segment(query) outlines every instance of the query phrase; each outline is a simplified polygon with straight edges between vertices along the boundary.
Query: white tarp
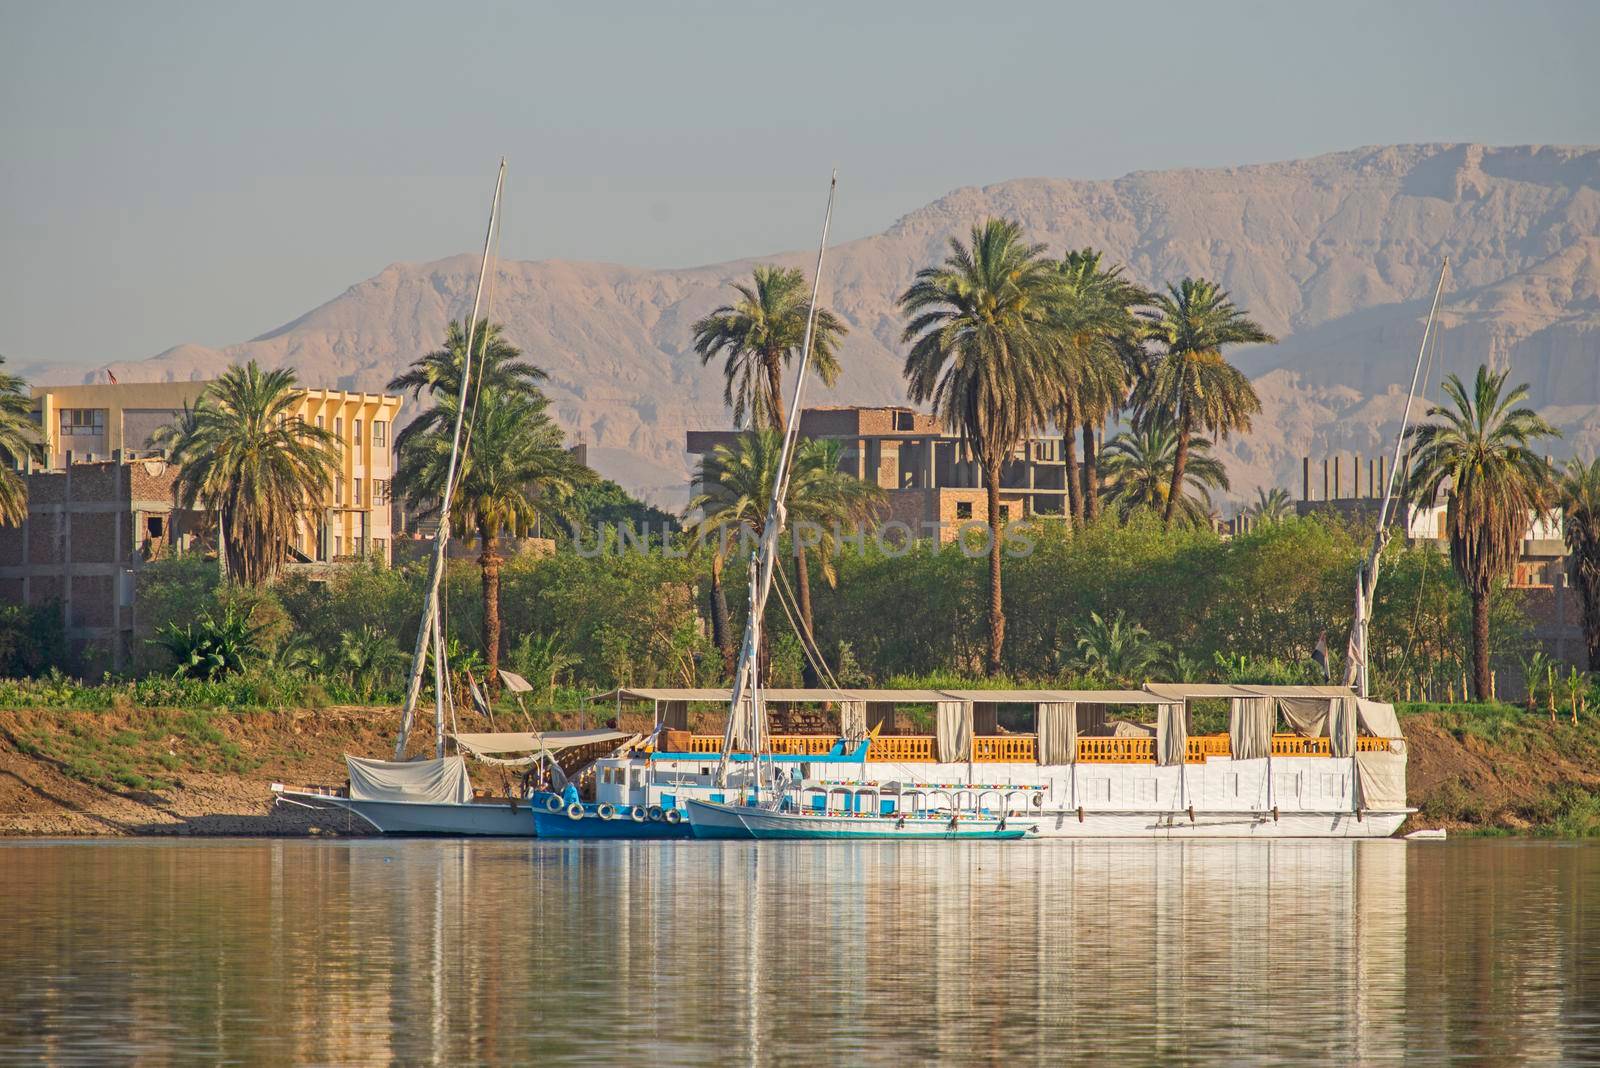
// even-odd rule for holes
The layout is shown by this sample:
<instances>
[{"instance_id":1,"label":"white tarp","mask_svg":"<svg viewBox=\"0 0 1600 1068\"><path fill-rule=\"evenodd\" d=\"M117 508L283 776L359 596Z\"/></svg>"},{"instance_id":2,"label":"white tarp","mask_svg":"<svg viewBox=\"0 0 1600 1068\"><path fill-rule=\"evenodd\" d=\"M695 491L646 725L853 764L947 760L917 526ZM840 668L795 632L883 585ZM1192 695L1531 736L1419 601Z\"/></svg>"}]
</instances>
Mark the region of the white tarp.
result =
<instances>
[{"instance_id":1,"label":"white tarp","mask_svg":"<svg viewBox=\"0 0 1600 1068\"><path fill-rule=\"evenodd\" d=\"M1156 738L1156 762L1164 766L1181 765L1186 762L1187 742L1186 705L1182 703L1159 705Z\"/></svg>"},{"instance_id":2,"label":"white tarp","mask_svg":"<svg viewBox=\"0 0 1600 1068\"><path fill-rule=\"evenodd\" d=\"M624 732L603 728L590 730L529 732L459 733L451 736L458 746L477 756L490 756L510 753L555 752L574 747L623 740L630 736Z\"/></svg>"},{"instance_id":3,"label":"white tarp","mask_svg":"<svg viewBox=\"0 0 1600 1068\"><path fill-rule=\"evenodd\" d=\"M1330 754L1336 758L1345 758L1351 756L1356 750L1357 726L1357 703L1355 698L1335 698L1330 703L1330 713L1328 723L1328 731L1330 739Z\"/></svg>"},{"instance_id":4,"label":"white tarp","mask_svg":"<svg viewBox=\"0 0 1600 1068\"><path fill-rule=\"evenodd\" d=\"M1406 808L1406 756L1402 753L1380 752L1357 752L1355 756L1359 805L1362 809L1380 811L1397 811Z\"/></svg>"},{"instance_id":5,"label":"white tarp","mask_svg":"<svg viewBox=\"0 0 1600 1068\"><path fill-rule=\"evenodd\" d=\"M1274 699L1269 697L1231 698L1230 733L1230 752L1234 760L1259 759L1270 755L1274 716L1276 705Z\"/></svg>"},{"instance_id":6,"label":"white tarp","mask_svg":"<svg viewBox=\"0 0 1600 1068\"><path fill-rule=\"evenodd\" d=\"M443 804L471 804L473 793L464 758L458 756L428 760L397 762L359 758L346 755L351 800Z\"/></svg>"},{"instance_id":7,"label":"white tarp","mask_svg":"<svg viewBox=\"0 0 1600 1068\"><path fill-rule=\"evenodd\" d=\"M1313 738L1326 736L1332 700L1325 697L1277 696L1279 708L1294 733L1302 737Z\"/></svg>"},{"instance_id":8,"label":"white tarp","mask_svg":"<svg viewBox=\"0 0 1600 1068\"><path fill-rule=\"evenodd\" d=\"M1072 702L1042 702L1036 705L1036 759L1040 765L1061 765L1075 762L1077 743L1077 705Z\"/></svg>"},{"instance_id":9,"label":"white tarp","mask_svg":"<svg viewBox=\"0 0 1600 1068\"><path fill-rule=\"evenodd\" d=\"M972 703L957 701L938 701L936 705L936 757L941 764L970 760L972 752L973 736Z\"/></svg>"},{"instance_id":10,"label":"white tarp","mask_svg":"<svg viewBox=\"0 0 1600 1068\"><path fill-rule=\"evenodd\" d=\"M1391 752L1402 753L1406 752L1403 736L1395 710L1392 704L1358 698L1357 705L1360 725L1372 736L1391 739Z\"/></svg>"}]
</instances>

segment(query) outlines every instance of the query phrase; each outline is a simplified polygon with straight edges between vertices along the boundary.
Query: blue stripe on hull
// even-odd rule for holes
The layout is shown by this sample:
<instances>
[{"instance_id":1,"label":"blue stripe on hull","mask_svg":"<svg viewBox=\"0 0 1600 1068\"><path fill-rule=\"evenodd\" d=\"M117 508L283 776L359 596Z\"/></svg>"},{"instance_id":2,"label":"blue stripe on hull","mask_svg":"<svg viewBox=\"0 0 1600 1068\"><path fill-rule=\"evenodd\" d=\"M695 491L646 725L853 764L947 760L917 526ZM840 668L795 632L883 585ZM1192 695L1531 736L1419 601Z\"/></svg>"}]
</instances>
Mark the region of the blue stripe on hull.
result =
<instances>
[{"instance_id":1,"label":"blue stripe on hull","mask_svg":"<svg viewBox=\"0 0 1600 1068\"><path fill-rule=\"evenodd\" d=\"M575 821L563 813L536 812L534 818L538 837L554 839L685 839L691 837L691 830L687 821L674 824L663 822L638 822L624 818L605 820L589 814Z\"/></svg>"},{"instance_id":2,"label":"blue stripe on hull","mask_svg":"<svg viewBox=\"0 0 1600 1068\"><path fill-rule=\"evenodd\" d=\"M758 839L884 840L1006 840L1022 838L1027 832L1023 830L983 831L950 831L904 832L861 830L822 831L818 830L763 828L759 830L753 830L749 836Z\"/></svg>"}]
</instances>

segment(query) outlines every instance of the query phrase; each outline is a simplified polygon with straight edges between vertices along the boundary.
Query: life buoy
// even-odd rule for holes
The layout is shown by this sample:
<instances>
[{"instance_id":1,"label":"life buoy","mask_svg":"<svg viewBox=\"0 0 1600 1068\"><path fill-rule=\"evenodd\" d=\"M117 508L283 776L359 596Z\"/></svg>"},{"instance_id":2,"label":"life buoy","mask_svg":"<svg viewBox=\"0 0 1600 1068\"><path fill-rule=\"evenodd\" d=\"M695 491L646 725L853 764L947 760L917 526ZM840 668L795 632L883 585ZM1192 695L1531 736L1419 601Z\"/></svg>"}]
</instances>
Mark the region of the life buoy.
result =
<instances>
[{"instance_id":1,"label":"life buoy","mask_svg":"<svg viewBox=\"0 0 1600 1068\"><path fill-rule=\"evenodd\" d=\"M683 817L681 812L675 808L667 808L664 813L664 819L668 824L675 825L681 823Z\"/></svg>"},{"instance_id":2,"label":"life buoy","mask_svg":"<svg viewBox=\"0 0 1600 1068\"><path fill-rule=\"evenodd\" d=\"M581 804L577 802L573 802L566 808L566 812L569 818L576 821L584 818L585 813Z\"/></svg>"},{"instance_id":3,"label":"life buoy","mask_svg":"<svg viewBox=\"0 0 1600 1068\"><path fill-rule=\"evenodd\" d=\"M557 795L552 793L547 796L544 803L546 810L551 813L555 813L560 811L564 808L562 799Z\"/></svg>"},{"instance_id":4,"label":"life buoy","mask_svg":"<svg viewBox=\"0 0 1600 1068\"><path fill-rule=\"evenodd\" d=\"M611 803L601 803L596 810L596 814L603 820L611 820L615 818L616 814L616 809Z\"/></svg>"},{"instance_id":5,"label":"life buoy","mask_svg":"<svg viewBox=\"0 0 1600 1068\"><path fill-rule=\"evenodd\" d=\"M1031 802L1034 808L1038 808L1042 806L1043 798L1041 794L1035 793L1037 794L1032 795Z\"/></svg>"},{"instance_id":6,"label":"life buoy","mask_svg":"<svg viewBox=\"0 0 1600 1068\"><path fill-rule=\"evenodd\" d=\"M636 805L631 807L629 814L631 820L636 823L644 823L647 817L645 809L641 806Z\"/></svg>"},{"instance_id":7,"label":"life buoy","mask_svg":"<svg viewBox=\"0 0 1600 1068\"><path fill-rule=\"evenodd\" d=\"M662 822L664 818L664 813L662 807L658 805L653 805L648 808L647 813L648 819L653 822Z\"/></svg>"}]
</instances>

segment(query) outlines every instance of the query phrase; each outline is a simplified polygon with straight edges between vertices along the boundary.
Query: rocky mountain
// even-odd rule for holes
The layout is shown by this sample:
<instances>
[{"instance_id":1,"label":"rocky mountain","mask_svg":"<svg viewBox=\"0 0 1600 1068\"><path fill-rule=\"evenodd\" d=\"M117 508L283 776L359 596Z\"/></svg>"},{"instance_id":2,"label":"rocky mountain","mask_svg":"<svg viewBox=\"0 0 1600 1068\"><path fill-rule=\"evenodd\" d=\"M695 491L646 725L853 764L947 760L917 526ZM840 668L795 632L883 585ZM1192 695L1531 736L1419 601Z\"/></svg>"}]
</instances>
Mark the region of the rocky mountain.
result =
<instances>
[{"instance_id":1,"label":"rocky mountain","mask_svg":"<svg viewBox=\"0 0 1600 1068\"><path fill-rule=\"evenodd\" d=\"M1299 161L1218 169L1137 173L1115 180L1024 179L953 192L877 234L831 250L823 295L852 327L840 356L846 370L836 388L809 394L818 403L884 403L904 400L896 297L917 269L943 256L948 238L988 215L1014 216L1054 251L1086 245L1101 247L1147 285L1197 274L1220 280L1282 343L1236 352L1233 358L1256 379L1265 406L1254 430L1225 447L1238 496L1270 483L1299 488L1299 456L1335 450L1373 454L1393 433L1442 256L1453 265L1433 379L1489 362L1532 384L1535 403L1567 433L1557 452L1600 450L1600 148L1431 144L1366 148ZM726 424L717 372L701 366L690 347L690 323L728 297L728 282L748 275L755 259L677 270L647 270L601 263L504 262L495 277L493 316L550 375L549 390L560 418L604 473L664 505L681 503L686 482L685 429ZM188 344L114 369L121 381L203 377L244 358L296 366L308 382L375 391L414 356L436 345L448 318L466 313L477 260L466 254L427 264L397 263L287 325L255 339L217 350ZM812 253L801 251L758 257L809 269Z\"/></svg>"}]
</instances>

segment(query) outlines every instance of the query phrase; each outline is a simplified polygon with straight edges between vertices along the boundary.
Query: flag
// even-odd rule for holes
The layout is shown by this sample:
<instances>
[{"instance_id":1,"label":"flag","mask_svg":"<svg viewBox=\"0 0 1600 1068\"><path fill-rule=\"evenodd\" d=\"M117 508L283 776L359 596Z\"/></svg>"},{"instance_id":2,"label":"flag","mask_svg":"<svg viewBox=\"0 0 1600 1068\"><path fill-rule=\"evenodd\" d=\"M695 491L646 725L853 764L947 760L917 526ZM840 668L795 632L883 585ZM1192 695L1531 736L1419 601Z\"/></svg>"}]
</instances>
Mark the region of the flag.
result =
<instances>
[{"instance_id":1,"label":"flag","mask_svg":"<svg viewBox=\"0 0 1600 1068\"><path fill-rule=\"evenodd\" d=\"M1320 634L1312 655L1312 660L1322 668L1325 678L1325 682L1331 678L1326 630L1324 629Z\"/></svg>"},{"instance_id":2,"label":"flag","mask_svg":"<svg viewBox=\"0 0 1600 1068\"><path fill-rule=\"evenodd\" d=\"M113 372L108 367L105 372L111 384L117 384L117 379Z\"/></svg>"}]
</instances>

